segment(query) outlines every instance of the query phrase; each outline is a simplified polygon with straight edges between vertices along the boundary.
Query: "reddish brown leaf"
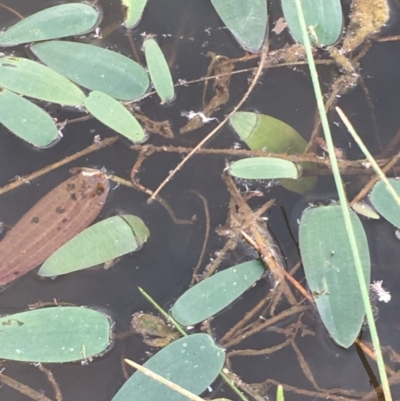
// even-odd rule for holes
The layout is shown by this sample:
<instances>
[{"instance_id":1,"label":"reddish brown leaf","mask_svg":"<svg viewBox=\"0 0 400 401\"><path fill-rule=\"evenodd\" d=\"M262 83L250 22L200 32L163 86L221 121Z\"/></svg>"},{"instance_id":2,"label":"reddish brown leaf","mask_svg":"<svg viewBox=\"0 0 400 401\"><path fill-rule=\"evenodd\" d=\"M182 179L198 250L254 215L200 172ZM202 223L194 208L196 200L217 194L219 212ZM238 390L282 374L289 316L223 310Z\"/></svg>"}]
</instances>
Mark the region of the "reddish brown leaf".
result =
<instances>
[{"instance_id":1,"label":"reddish brown leaf","mask_svg":"<svg viewBox=\"0 0 400 401\"><path fill-rule=\"evenodd\" d=\"M109 186L104 174L96 170L87 169L63 182L46 195L33 206L6 235L0 243L0 285L4 285L25 274L41 264L54 252L69 240L89 226L98 215L104 204L109 191Z\"/></svg>"}]
</instances>

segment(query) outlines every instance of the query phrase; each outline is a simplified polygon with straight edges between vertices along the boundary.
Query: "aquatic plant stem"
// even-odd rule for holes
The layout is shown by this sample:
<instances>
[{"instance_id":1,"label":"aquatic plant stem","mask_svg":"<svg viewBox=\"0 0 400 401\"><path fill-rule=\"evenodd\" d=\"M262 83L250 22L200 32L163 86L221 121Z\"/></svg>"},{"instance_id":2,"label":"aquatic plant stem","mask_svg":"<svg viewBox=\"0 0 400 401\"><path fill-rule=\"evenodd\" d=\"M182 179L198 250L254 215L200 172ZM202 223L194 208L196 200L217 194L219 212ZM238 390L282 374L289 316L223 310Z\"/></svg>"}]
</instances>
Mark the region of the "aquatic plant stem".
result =
<instances>
[{"instance_id":1,"label":"aquatic plant stem","mask_svg":"<svg viewBox=\"0 0 400 401\"><path fill-rule=\"evenodd\" d=\"M386 373L379 339L375 323L372 309L369 297L369 283L366 282L360 258L354 231L350 217L350 211L340 174L329 125L317 72L312 53L310 41L308 36L306 23L300 0L295 0L296 7L300 24L312 81L318 108L329 154L333 173L342 211L346 229L348 236L358 277L362 297L373 344L377 359L377 363L383 391L386 401L392 401L388 379Z\"/></svg>"},{"instance_id":2,"label":"aquatic plant stem","mask_svg":"<svg viewBox=\"0 0 400 401\"><path fill-rule=\"evenodd\" d=\"M189 336L176 321L166 312L157 303L149 294L140 287L137 287L141 293L156 309L158 311L173 325L182 336ZM220 375L233 391L239 396L242 401L250 401L246 397L235 385L224 372L220 371Z\"/></svg>"},{"instance_id":3,"label":"aquatic plant stem","mask_svg":"<svg viewBox=\"0 0 400 401\"><path fill-rule=\"evenodd\" d=\"M170 381L141 365L133 361L128 359L124 359L125 363L126 363L149 377L159 382L173 390L181 394L186 397L191 401L206 401L198 396Z\"/></svg>"},{"instance_id":4,"label":"aquatic plant stem","mask_svg":"<svg viewBox=\"0 0 400 401\"><path fill-rule=\"evenodd\" d=\"M368 160L374 170L379 177L384 183L388 191L400 208L400 199L395 190L383 172L378 165L369 151L366 147L361 139L348 119L341 109L339 107L335 107L336 110L347 129L365 156Z\"/></svg>"}]
</instances>

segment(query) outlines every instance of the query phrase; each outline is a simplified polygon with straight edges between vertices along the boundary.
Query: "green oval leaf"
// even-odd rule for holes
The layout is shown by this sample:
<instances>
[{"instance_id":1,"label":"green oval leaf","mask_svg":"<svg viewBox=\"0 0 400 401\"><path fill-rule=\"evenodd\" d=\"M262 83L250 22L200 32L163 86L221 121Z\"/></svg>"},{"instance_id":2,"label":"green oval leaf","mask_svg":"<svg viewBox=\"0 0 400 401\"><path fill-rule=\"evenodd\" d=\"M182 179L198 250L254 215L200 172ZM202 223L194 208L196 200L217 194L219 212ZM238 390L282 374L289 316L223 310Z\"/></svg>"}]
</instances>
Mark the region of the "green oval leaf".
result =
<instances>
[{"instance_id":1,"label":"green oval leaf","mask_svg":"<svg viewBox=\"0 0 400 401\"><path fill-rule=\"evenodd\" d=\"M340 345L347 348L354 343L361 329L365 315L365 311L363 303L356 270L340 205L331 205L312 208L306 211L301 218L299 233L299 245L307 282L313 294L321 318L331 337ZM350 210L351 219L354 229L365 278L369 286L371 270L368 243L363 227L356 213Z\"/></svg>"},{"instance_id":2,"label":"green oval leaf","mask_svg":"<svg viewBox=\"0 0 400 401\"><path fill-rule=\"evenodd\" d=\"M93 29L96 25L99 19L99 13L97 9L87 4L79 3L73 3L69 4L63 4L46 9L30 16L22 20L0 35L0 46L13 46L25 43L66 37L83 34Z\"/></svg>"},{"instance_id":3,"label":"green oval leaf","mask_svg":"<svg viewBox=\"0 0 400 401\"><path fill-rule=\"evenodd\" d=\"M91 309L76 307L53 307L28 311L7 316L0 318L0 358L18 361L44 363L59 363L82 360L93 357L106 350L110 343L111 324L106 315Z\"/></svg>"},{"instance_id":4,"label":"green oval leaf","mask_svg":"<svg viewBox=\"0 0 400 401\"><path fill-rule=\"evenodd\" d=\"M383 181L378 181L374 187L371 192L370 197L371 202L377 211L387 220L392 224L398 228L400 228L400 211L398 203L394 200ZM392 178L388 180L394 189L398 196L400 196L400 182Z\"/></svg>"},{"instance_id":5,"label":"green oval leaf","mask_svg":"<svg viewBox=\"0 0 400 401\"><path fill-rule=\"evenodd\" d=\"M239 160L231 164L229 170L230 174L238 178L247 179L268 179L291 178L298 178L298 171L295 163L282 159L270 157L254 157L252 158L247 158Z\"/></svg>"},{"instance_id":6,"label":"green oval leaf","mask_svg":"<svg viewBox=\"0 0 400 401\"><path fill-rule=\"evenodd\" d=\"M49 68L37 62L27 59L15 57L0 57L0 86L23 95L49 102L72 106L84 105L85 94L73 83L61 75Z\"/></svg>"},{"instance_id":7,"label":"green oval leaf","mask_svg":"<svg viewBox=\"0 0 400 401\"><path fill-rule=\"evenodd\" d=\"M143 96L149 85L149 81L147 73L141 66L132 60L118 53L92 45L66 41L52 41L50 42L38 43L31 46L33 53L43 62L66 77L80 85L91 90L97 90L105 93L119 100L135 100Z\"/></svg>"},{"instance_id":8,"label":"green oval leaf","mask_svg":"<svg viewBox=\"0 0 400 401\"><path fill-rule=\"evenodd\" d=\"M175 341L160 351L146 362L143 366L197 395L202 393L216 378L220 372L223 366L225 358L224 351L216 345L211 337L206 334L200 333L184 337ZM112 401L187 401L186 397L158 382L139 372L135 372L127 381L113 398Z\"/></svg>"},{"instance_id":9,"label":"green oval leaf","mask_svg":"<svg viewBox=\"0 0 400 401\"><path fill-rule=\"evenodd\" d=\"M340 0L302 0L301 4L303 9L304 14L307 27L311 27L308 34L310 40L313 45L322 46L332 45L337 42L341 34L343 25L343 15ZM282 0L282 9L289 29L296 41L303 43L302 34L296 8L295 0Z\"/></svg>"},{"instance_id":10,"label":"green oval leaf","mask_svg":"<svg viewBox=\"0 0 400 401\"><path fill-rule=\"evenodd\" d=\"M151 80L157 93L161 99L162 103L171 102L175 97L174 85L168 65L162 52L157 42L152 37L145 40L143 45L147 64Z\"/></svg>"},{"instance_id":11,"label":"green oval leaf","mask_svg":"<svg viewBox=\"0 0 400 401\"><path fill-rule=\"evenodd\" d=\"M304 153L308 143L303 139L299 133L290 126L282 121L267 115L250 112L236 112L230 119L231 124L239 136L247 145L251 150L262 150L266 152L278 153L297 154ZM309 178L301 178L294 180L285 179L280 181L280 184L289 190L303 194L313 189L318 178L311 177ZM310 169L316 167L311 163L298 163L304 169Z\"/></svg>"},{"instance_id":12,"label":"green oval leaf","mask_svg":"<svg viewBox=\"0 0 400 401\"><path fill-rule=\"evenodd\" d=\"M21 139L37 147L46 147L53 143L59 136L57 126L51 117L43 110L31 102L20 96L8 90L0 90L0 123L2 124Z\"/></svg>"},{"instance_id":13,"label":"green oval leaf","mask_svg":"<svg viewBox=\"0 0 400 401\"><path fill-rule=\"evenodd\" d=\"M61 275L80 270L107 262L140 248L147 240L149 236L149 231L144 222L138 217L131 215L123 215L119 216L114 216L97 223L83 231L65 244L44 262L37 274L48 277Z\"/></svg>"},{"instance_id":14,"label":"green oval leaf","mask_svg":"<svg viewBox=\"0 0 400 401\"><path fill-rule=\"evenodd\" d=\"M88 111L96 118L104 124L134 142L141 142L146 141L147 137L142 127L133 115L119 102L107 94L97 91L92 91L85 100L85 105Z\"/></svg>"},{"instance_id":15,"label":"green oval leaf","mask_svg":"<svg viewBox=\"0 0 400 401\"><path fill-rule=\"evenodd\" d=\"M183 326L188 326L196 324L214 315L226 307L235 300L258 280L264 274L265 269L262 263L257 260L242 263L218 273L202 281L188 290L181 296L177 300L171 310L171 313L174 319Z\"/></svg>"},{"instance_id":16,"label":"green oval leaf","mask_svg":"<svg viewBox=\"0 0 400 401\"><path fill-rule=\"evenodd\" d=\"M136 27L139 23L143 13L145 7L148 0L122 0L122 4L124 8L124 22L127 28L132 28Z\"/></svg>"},{"instance_id":17,"label":"green oval leaf","mask_svg":"<svg viewBox=\"0 0 400 401\"><path fill-rule=\"evenodd\" d=\"M267 10L267 2L264 0L210 0L222 21L232 33L242 47L251 52L259 52L265 40L268 17Z\"/></svg>"}]
</instances>

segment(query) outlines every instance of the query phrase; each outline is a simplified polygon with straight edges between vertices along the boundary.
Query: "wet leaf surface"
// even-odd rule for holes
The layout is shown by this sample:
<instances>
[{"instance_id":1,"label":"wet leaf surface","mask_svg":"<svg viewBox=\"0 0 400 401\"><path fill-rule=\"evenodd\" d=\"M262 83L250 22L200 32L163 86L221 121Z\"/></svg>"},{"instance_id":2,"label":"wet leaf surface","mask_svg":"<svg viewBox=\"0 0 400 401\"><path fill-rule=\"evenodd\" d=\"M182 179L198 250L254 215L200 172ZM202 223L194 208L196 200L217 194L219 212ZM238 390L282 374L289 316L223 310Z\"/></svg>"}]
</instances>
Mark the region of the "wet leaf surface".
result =
<instances>
[{"instance_id":1,"label":"wet leaf surface","mask_svg":"<svg viewBox=\"0 0 400 401\"><path fill-rule=\"evenodd\" d=\"M104 351L110 345L111 324L106 315L88 308L72 307L53 307L28 311L7 316L0 318L0 358L19 361L42 363L60 363L88 359Z\"/></svg>"},{"instance_id":2,"label":"wet leaf surface","mask_svg":"<svg viewBox=\"0 0 400 401\"><path fill-rule=\"evenodd\" d=\"M0 265L0 285L4 285L18 278L43 263L50 255L93 222L102 209L109 191L109 185L103 173L96 170L87 169L63 182L51 191L35 204L15 225L6 235L0 243L0 253L2 257Z\"/></svg>"},{"instance_id":3,"label":"wet leaf surface","mask_svg":"<svg viewBox=\"0 0 400 401\"><path fill-rule=\"evenodd\" d=\"M143 366L197 395L201 393L215 380L222 368L225 360L225 354L223 350L217 346L209 335L201 333L181 338L168 345L147 361ZM140 372L135 372L126 382L111 401L157 401L161 400L166 401L187 401L186 397L145 375Z\"/></svg>"},{"instance_id":4,"label":"wet leaf surface","mask_svg":"<svg viewBox=\"0 0 400 401\"><path fill-rule=\"evenodd\" d=\"M353 344L359 334L365 315L365 311L355 265L340 205L331 205L312 208L306 211L301 218L299 234L299 243L301 255L307 281L316 303L320 316L331 337L342 347L347 348ZM356 238L365 278L368 286L370 282L371 268L368 244L366 235L362 225L356 213L350 211L351 218Z\"/></svg>"},{"instance_id":5,"label":"wet leaf surface","mask_svg":"<svg viewBox=\"0 0 400 401\"><path fill-rule=\"evenodd\" d=\"M85 100L85 106L91 114L101 122L125 137L136 143L145 141L147 137L142 127L133 115L119 102L107 94L97 91L92 91Z\"/></svg>"},{"instance_id":6,"label":"wet leaf surface","mask_svg":"<svg viewBox=\"0 0 400 401\"><path fill-rule=\"evenodd\" d=\"M0 123L21 139L37 147L47 147L57 140L59 136L57 127L51 116L38 106L26 99L10 91L3 89L0 93Z\"/></svg>"},{"instance_id":7,"label":"wet leaf surface","mask_svg":"<svg viewBox=\"0 0 400 401\"><path fill-rule=\"evenodd\" d=\"M80 270L107 262L139 249L147 240L150 234L145 224L139 217L131 215L122 215L110 217L91 226L80 233L66 243L46 260L43 264L38 273L41 276L56 276Z\"/></svg>"},{"instance_id":8,"label":"wet leaf surface","mask_svg":"<svg viewBox=\"0 0 400 401\"><path fill-rule=\"evenodd\" d=\"M0 86L23 95L37 99L60 104L72 106L78 106L84 104L85 94L76 85L58 73L40 63L28 59L16 57L0 57Z\"/></svg>"},{"instance_id":9,"label":"wet leaf surface","mask_svg":"<svg viewBox=\"0 0 400 401\"><path fill-rule=\"evenodd\" d=\"M152 37L145 40L143 45L147 64L151 80L158 95L163 103L171 102L175 96L175 92L171 74L169 67L163 53L158 44Z\"/></svg>"},{"instance_id":10,"label":"wet leaf surface","mask_svg":"<svg viewBox=\"0 0 400 401\"><path fill-rule=\"evenodd\" d=\"M85 33L94 28L99 19L99 13L97 9L87 4L74 3L59 5L45 9L22 20L8 29L7 31L0 35L0 46L12 46L20 44L77 35Z\"/></svg>"},{"instance_id":11,"label":"wet leaf surface","mask_svg":"<svg viewBox=\"0 0 400 401\"><path fill-rule=\"evenodd\" d=\"M145 92L149 85L149 81L147 73L144 68L132 60L118 53L100 47L87 44L65 41L50 41L35 44L30 48L38 58L47 65L74 82L86 88L103 92L118 100L135 100L141 97Z\"/></svg>"}]
</instances>

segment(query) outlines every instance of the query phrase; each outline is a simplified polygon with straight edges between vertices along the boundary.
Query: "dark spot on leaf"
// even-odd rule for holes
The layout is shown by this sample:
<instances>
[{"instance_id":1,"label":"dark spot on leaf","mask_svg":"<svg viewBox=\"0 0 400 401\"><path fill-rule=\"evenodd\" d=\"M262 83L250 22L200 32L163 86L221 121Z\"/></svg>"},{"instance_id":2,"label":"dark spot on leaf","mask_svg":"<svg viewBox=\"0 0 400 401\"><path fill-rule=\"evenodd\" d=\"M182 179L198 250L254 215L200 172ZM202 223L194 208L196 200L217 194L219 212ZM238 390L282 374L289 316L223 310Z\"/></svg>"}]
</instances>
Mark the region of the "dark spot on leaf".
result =
<instances>
[{"instance_id":1,"label":"dark spot on leaf","mask_svg":"<svg viewBox=\"0 0 400 401\"><path fill-rule=\"evenodd\" d=\"M55 213L61 214L65 212L65 208L61 206L57 206L55 210L57 212Z\"/></svg>"},{"instance_id":2,"label":"dark spot on leaf","mask_svg":"<svg viewBox=\"0 0 400 401\"><path fill-rule=\"evenodd\" d=\"M62 221L62 223L64 223L68 222L68 218L63 218ZM60 229L60 228L59 227L59 229Z\"/></svg>"},{"instance_id":3,"label":"dark spot on leaf","mask_svg":"<svg viewBox=\"0 0 400 401\"><path fill-rule=\"evenodd\" d=\"M71 199L74 201L78 200L77 199L76 194L74 193L71 194Z\"/></svg>"},{"instance_id":4,"label":"dark spot on leaf","mask_svg":"<svg viewBox=\"0 0 400 401\"><path fill-rule=\"evenodd\" d=\"M31 223L35 223L35 224L39 223L39 217L36 216L31 219Z\"/></svg>"},{"instance_id":5,"label":"dark spot on leaf","mask_svg":"<svg viewBox=\"0 0 400 401\"><path fill-rule=\"evenodd\" d=\"M13 64L6 63L2 63L3 68L4 67L8 67L17 68L17 66Z\"/></svg>"},{"instance_id":6,"label":"dark spot on leaf","mask_svg":"<svg viewBox=\"0 0 400 401\"><path fill-rule=\"evenodd\" d=\"M74 190L75 188L75 184L70 183L68 184L67 185L67 190L70 191Z\"/></svg>"},{"instance_id":7,"label":"dark spot on leaf","mask_svg":"<svg viewBox=\"0 0 400 401\"><path fill-rule=\"evenodd\" d=\"M15 276L19 275L19 271L14 271L16 272L13 272L14 277Z\"/></svg>"}]
</instances>

